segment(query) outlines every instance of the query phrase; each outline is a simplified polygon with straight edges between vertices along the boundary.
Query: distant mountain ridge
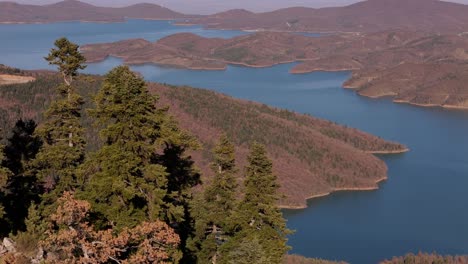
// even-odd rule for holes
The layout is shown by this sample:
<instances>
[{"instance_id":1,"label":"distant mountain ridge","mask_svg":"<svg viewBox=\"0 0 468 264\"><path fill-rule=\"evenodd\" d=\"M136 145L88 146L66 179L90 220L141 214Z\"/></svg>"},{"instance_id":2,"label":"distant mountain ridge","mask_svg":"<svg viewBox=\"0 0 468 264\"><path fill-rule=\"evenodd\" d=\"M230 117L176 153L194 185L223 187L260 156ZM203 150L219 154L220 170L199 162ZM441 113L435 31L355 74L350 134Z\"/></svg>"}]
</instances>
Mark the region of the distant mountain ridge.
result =
<instances>
[{"instance_id":1,"label":"distant mountain ridge","mask_svg":"<svg viewBox=\"0 0 468 264\"><path fill-rule=\"evenodd\" d=\"M23 5L12 2L0 2L0 23L41 23L67 21L115 22L130 18L163 20L168 19L179 19L184 21L180 24L200 24L209 28L222 29L257 30L290 31L319 32L373 32L398 29L419 31L451 33L468 32L468 5L432 0L369 0L342 7L319 8L293 7L262 13L255 13L242 9L233 9L207 16L183 14L154 4L138 4L126 7L115 8L94 6L75 0L67 0L54 4L42 6L36 5Z\"/></svg>"},{"instance_id":2,"label":"distant mountain ridge","mask_svg":"<svg viewBox=\"0 0 468 264\"><path fill-rule=\"evenodd\" d=\"M66 0L55 4L45 5L24 5L11 2L0 2L0 23L46 23L66 21L112 22L117 22L122 21L126 18L132 18L166 20L188 18L189 16L179 13L158 5L152 4L137 4L126 7L115 8L109 7L100 7L74 0Z\"/></svg>"},{"instance_id":3,"label":"distant mountain ridge","mask_svg":"<svg viewBox=\"0 0 468 264\"><path fill-rule=\"evenodd\" d=\"M373 32L396 29L438 32L463 32L468 31L468 6L460 4L435 0L369 0L346 6L315 9L314 8L296 7L281 9L271 12L259 13L237 12L237 17L222 15L230 12L220 13L191 20L190 23L203 24L210 28L229 29L258 30L298 31L311 32Z\"/></svg>"}]
</instances>

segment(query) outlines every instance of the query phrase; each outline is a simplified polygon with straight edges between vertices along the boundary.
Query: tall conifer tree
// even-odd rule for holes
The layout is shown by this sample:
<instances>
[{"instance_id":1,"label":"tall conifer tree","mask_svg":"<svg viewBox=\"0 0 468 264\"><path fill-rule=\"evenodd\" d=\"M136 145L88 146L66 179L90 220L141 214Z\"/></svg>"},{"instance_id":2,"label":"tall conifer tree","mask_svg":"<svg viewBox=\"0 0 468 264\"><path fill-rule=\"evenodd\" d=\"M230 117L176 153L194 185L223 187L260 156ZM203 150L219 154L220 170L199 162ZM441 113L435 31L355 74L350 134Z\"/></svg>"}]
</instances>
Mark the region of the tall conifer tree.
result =
<instances>
[{"instance_id":1,"label":"tall conifer tree","mask_svg":"<svg viewBox=\"0 0 468 264\"><path fill-rule=\"evenodd\" d=\"M95 98L96 109L88 111L103 128L100 133L105 145L85 164L85 172L89 179L83 198L88 199L92 204L95 211L103 216L105 223L119 228L128 227L133 227L145 220L154 220L160 218L163 212L163 199L166 193L168 182L166 168L152 161L160 146L161 128L164 117L164 111L154 108L158 98L149 94L144 80L131 71L127 66L121 66L114 69L107 74L102 87Z\"/></svg>"},{"instance_id":2,"label":"tall conifer tree","mask_svg":"<svg viewBox=\"0 0 468 264\"><path fill-rule=\"evenodd\" d=\"M192 193L193 187L201 183L200 179L200 175L187 151L199 149L199 142L185 131L179 128L176 121L169 115L165 113L163 124L161 130L162 154L158 153L153 161L164 166L167 173L167 188L166 193L163 199L163 220L175 229L181 239L181 248L184 254L181 263L192 263L196 260L193 252L187 248L187 241L194 236L194 219L190 210L190 205L194 199Z\"/></svg>"},{"instance_id":3,"label":"tall conifer tree","mask_svg":"<svg viewBox=\"0 0 468 264\"><path fill-rule=\"evenodd\" d=\"M219 247L232 236L230 228L233 211L236 205L237 181L235 175L237 171L235 165L235 151L234 146L229 140L227 136L223 134L218 144L213 150L214 160L212 167L215 176L210 185L206 187L202 198L196 205L194 210L197 217L196 222L196 235L194 241L198 250L197 255L198 263L217 263L219 256Z\"/></svg>"},{"instance_id":4,"label":"tall conifer tree","mask_svg":"<svg viewBox=\"0 0 468 264\"><path fill-rule=\"evenodd\" d=\"M59 71L63 77L64 83L58 87L58 97L50 104L49 108L45 113L45 121L38 129L37 133L43 140L43 145L32 164L32 171L42 183L43 192L44 192L41 208L46 207L54 203L59 196L65 191L73 190L77 187L76 170L77 166L81 164L84 158L85 150L84 130L80 123L81 113L81 109L84 102L81 96L76 93L75 89L72 85L74 78L78 75L78 71L86 67L82 64L86 61L79 51L79 46L69 41L65 38L60 38L55 43L56 47L52 49L48 57L44 58L52 65L57 65Z\"/></svg>"},{"instance_id":5,"label":"tall conifer tree","mask_svg":"<svg viewBox=\"0 0 468 264\"><path fill-rule=\"evenodd\" d=\"M15 125L5 147L3 165L10 170L12 174L7 183L8 188L8 192L5 197L5 210L8 221L8 228L11 233L17 233L17 231L24 231L26 227L25 224L25 219L28 214L28 208L32 202L38 202L39 196L39 191L37 187L37 177L28 173L28 169L30 162L34 159L40 148L42 143L39 137L34 134L36 127L36 123L32 120L22 121L24 120L18 120Z\"/></svg>"},{"instance_id":6,"label":"tall conifer tree","mask_svg":"<svg viewBox=\"0 0 468 264\"><path fill-rule=\"evenodd\" d=\"M178 127L176 123L167 113L167 108L156 108L158 97L150 94L144 80L124 65L110 71L106 76L102 87L95 98L96 108L89 111L90 114L102 128L100 135L105 145L87 161L83 167L86 188L81 197L91 202L95 215L103 227L110 225L119 229L126 227L133 227L144 221L163 220L175 229L181 239L181 248L184 252L184 258L190 255L185 249L186 240L191 236L193 227L188 205L191 199L191 188L199 182L199 175L193 167L193 161L185 154L186 150L195 148L198 144L196 140Z\"/></svg>"},{"instance_id":7,"label":"tall conifer tree","mask_svg":"<svg viewBox=\"0 0 468 264\"><path fill-rule=\"evenodd\" d=\"M248 158L248 164L246 168L245 189L245 195L238 208L236 217L238 226L238 233L225 246L225 257L222 263L244 263L240 261L243 255L251 259L255 259L259 263L282 263L284 256L289 249L286 236L292 232L287 229L285 220L277 204L280 198L278 192L279 186L277 182L277 178L272 171L272 162L268 157L264 146L257 143L253 143ZM240 246L250 241L256 241L255 247L258 249L255 252L247 250L248 248Z\"/></svg>"},{"instance_id":8,"label":"tall conifer tree","mask_svg":"<svg viewBox=\"0 0 468 264\"><path fill-rule=\"evenodd\" d=\"M6 168L1 165L1 161L3 160L3 147L4 146L0 145L0 220L3 220L4 214L4 208L3 204L5 201L5 191L8 180L8 179L11 175L11 172ZM1 233L0 233L0 235L6 235Z\"/></svg>"}]
</instances>

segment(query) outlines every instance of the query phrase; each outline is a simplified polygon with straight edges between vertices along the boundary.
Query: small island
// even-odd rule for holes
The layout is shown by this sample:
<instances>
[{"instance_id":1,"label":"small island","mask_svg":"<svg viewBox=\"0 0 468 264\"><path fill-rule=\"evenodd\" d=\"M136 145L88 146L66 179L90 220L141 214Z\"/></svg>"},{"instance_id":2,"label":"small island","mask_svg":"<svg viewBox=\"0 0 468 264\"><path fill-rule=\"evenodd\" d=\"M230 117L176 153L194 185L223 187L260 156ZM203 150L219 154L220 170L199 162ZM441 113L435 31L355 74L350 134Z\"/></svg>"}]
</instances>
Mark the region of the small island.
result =
<instances>
[{"instance_id":1,"label":"small island","mask_svg":"<svg viewBox=\"0 0 468 264\"><path fill-rule=\"evenodd\" d=\"M353 71L352 78L345 83L343 87L354 89L361 95L373 98L388 96L393 97L395 102L412 104L422 106L440 106L448 108L468 108L468 88L465 84L468 80L468 36L464 34L448 34L444 35L400 30L391 30L377 33L328 35L320 37L308 37L303 35L281 32L258 32L253 34L226 39L201 37L195 34L183 33L172 35L155 42L150 42L143 39L134 39L111 43L84 45L82 50L89 62L100 62L111 56L120 58L127 64L154 64L200 70L223 70L229 65L239 65L247 67L268 67L279 64L295 62L300 63L291 69L291 73L298 74L320 71Z\"/></svg>"}]
</instances>

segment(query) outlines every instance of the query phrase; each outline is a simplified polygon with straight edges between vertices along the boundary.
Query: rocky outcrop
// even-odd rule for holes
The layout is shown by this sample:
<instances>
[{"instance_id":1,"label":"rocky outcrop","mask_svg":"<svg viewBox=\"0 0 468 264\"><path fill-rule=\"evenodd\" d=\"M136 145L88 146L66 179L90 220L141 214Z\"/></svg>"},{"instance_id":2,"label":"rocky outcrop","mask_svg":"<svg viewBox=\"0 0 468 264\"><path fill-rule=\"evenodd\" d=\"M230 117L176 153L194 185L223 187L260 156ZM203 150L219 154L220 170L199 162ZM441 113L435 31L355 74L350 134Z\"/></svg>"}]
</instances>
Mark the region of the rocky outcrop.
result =
<instances>
[{"instance_id":1,"label":"rocky outcrop","mask_svg":"<svg viewBox=\"0 0 468 264\"><path fill-rule=\"evenodd\" d=\"M17 249L17 245L11 238L5 237L0 245L0 263L5 263L1 261L5 261L7 263L25 263L38 264L43 263L44 259L44 250L40 247L34 250L35 254L32 256L26 256L26 254ZM32 254L27 254L30 255Z\"/></svg>"}]
</instances>

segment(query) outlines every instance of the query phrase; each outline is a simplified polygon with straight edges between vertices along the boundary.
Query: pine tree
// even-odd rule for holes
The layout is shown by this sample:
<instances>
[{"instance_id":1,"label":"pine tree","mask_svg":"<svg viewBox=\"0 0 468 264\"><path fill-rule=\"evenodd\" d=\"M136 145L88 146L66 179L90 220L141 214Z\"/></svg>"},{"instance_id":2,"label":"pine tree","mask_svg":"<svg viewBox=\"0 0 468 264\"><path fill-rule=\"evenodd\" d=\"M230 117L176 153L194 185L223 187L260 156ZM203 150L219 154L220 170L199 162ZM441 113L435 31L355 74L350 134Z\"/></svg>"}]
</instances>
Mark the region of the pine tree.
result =
<instances>
[{"instance_id":1,"label":"pine tree","mask_svg":"<svg viewBox=\"0 0 468 264\"><path fill-rule=\"evenodd\" d=\"M165 167L152 161L160 146L161 130L165 112L155 108L157 98L149 94L145 81L134 73L127 66L121 66L114 69L107 74L101 89L95 98L96 108L89 111L90 115L94 117L97 123L103 127L100 133L105 145L85 163L84 172L88 180L85 191L82 196L92 203L94 211L100 215L104 224L119 227L133 227L146 220L154 220L160 218L163 212L163 199L166 194L168 181Z\"/></svg>"},{"instance_id":2,"label":"pine tree","mask_svg":"<svg viewBox=\"0 0 468 264\"><path fill-rule=\"evenodd\" d=\"M249 264L253 263L258 264L268 264L275 263L265 250L262 245L261 241L256 235L252 234L248 234L247 236L243 236L240 241L234 241L237 246L228 252L227 258L229 264Z\"/></svg>"},{"instance_id":3,"label":"pine tree","mask_svg":"<svg viewBox=\"0 0 468 264\"><path fill-rule=\"evenodd\" d=\"M10 170L12 174L7 183L8 191L5 197L5 210L8 221L8 228L10 232L15 234L18 231L24 231L26 227L24 220L28 214L28 209L31 203L39 201L39 191L37 187L37 180L35 176L28 174L28 168L32 159L34 159L40 148L42 143L39 137L34 135L36 124L33 120L18 120L15 125L5 147L4 151L5 157L3 161L3 165Z\"/></svg>"},{"instance_id":4,"label":"pine tree","mask_svg":"<svg viewBox=\"0 0 468 264\"><path fill-rule=\"evenodd\" d=\"M198 142L184 131L178 128L177 124L167 113L167 108L156 108L158 97L150 94L144 80L124 65L110 71L106 76L102 86L95 99L96 108L89 110L89 114L96 119L96 123L103 129L99 132L104 144L99 151L90 157L82 169L85 189L79 196L90 201L99 227L115 226L119 229L136 226L143 221L163 220L176 230L181 239L181 248L184 252L184 261L190 261L190 254L186 249L186 242L193 232L193 221L189 212L189 204L192 198L191 191L193 186L199 183L199 175L194 168L192 159L185 152L198 147Z\"/></svg>"},{"instance_id":5,"label":"pine tree","mask_svg":"<svg viewBox=\"0 0 468 264\"><path fill-rule=\"evenodd\" d=\"M225 256L222 263L241 263L233 259L236 250L246 241L251 241L254 239L258 239L261 255L250 257L254 258L263 259L267 256L268 263L281 263L289 248L286 244L287 240L286 236L292 232L286 228L286 222L277 204L280 198L278 191L279 187L276 176L272 173L272 163L268 157L264 146L257 143L253 143L248 158L248 164L246 168L245 191L245 195L239 206L238 210L235 217L238 225L238 232L232 240L224 245Z\"/></svg>"},{"instance_id":6,"label":"pine tree","mask_svg":"<svg viewBox=\"0 0 468 264\"><path fill-rule=\"evenodd\" d=\"M0 220L3 220L4 216L4 207L3 205L5 201L5 192L7 185L8 180L11 175L11 173L7 168L3 167L0 162ZM0 161L4 160L3 159L3 146L0 145ZM3 234L0 233L0 235L5 235Z\"/></svg>"},{"instance_id":7,"label":"pine tree","mask_svg":"<svg viewBox=\"0 0 468 264\"><path fill-rule=\"evenodd\" d=\"M84 57L79 53L78 46L64 38L55 41L56 48L52 49L48 57L44 58L52 65L57 65L59 71L63 77L65 83L58 87L58 98L50 104L49 109L44 113L45 120L43 124L39 127L37 133L43 140L43 145L32 164L31 169L31 173L36 176L41 183L43 194L40 208L49 212L45 212L44 215L50 215L50 209L45 209L55 203L56 199L64 192L74 190L77 186L76 169L83 161L85 153L85 149L84 130L80 123L81 113L81 109L84 102L81 96L77 93L71 83L78 74L78 70L84 69Z\"/></svg>"},{"instance_id":8,"label":"pine tree","mask_svg":"<svg viewBox=\"0 0 468 264\"><path fill-rule=\"evenodd\" d=\"M200 174L194 166L194 162L187 152L191 150L197 150L200 146L196 139L185 131L179 128L176 121L169 115L165 113L163 125L161 127L161 139L163 147L162 154L157 154L153 161L164 166L167 173L167 190L163 200L163 220L175 229L181 240L181 249L184 253L181 263L193 263L195 260L194 252L188 248L187 242L194 236L194 223L195 219L191 213L190 208L193 201L193 197L192 193L193 187L201 183L200 178Z\"/></svg>"},{"instance_id":9,"label":"pine tree","mask_svg":"<svg viewBox=\"0 0 468 264\"><path fill-rule=\"evenodd\" d=\"M60 38L55 41L56 48L53 48L49 54L45 59L49 62L50 65L56 65L63 78L65 83L68 88L71 88L72 83L74 79L78 74L78 71L87 68L84 64L86 61L85 57L79 52L79 46L76 44L71 42L66 38ZM71 90L67 92L69 95L72 91Z\"/></svg>"},{"instance_id":10,"label":"pine tree","mask_svg":"<svg viewBox=\"0 0 468 264\"><path fill-rule=\"evenodd\" d=\"M37 125L34 120L25 120L20 119L16 123L12 131L4 150L5 154L5 159L3 163L5 167L9 168L11 172L15 175L20 175L24 173L27 169L28 163L35 158L42 144L41 139L36 135L34 135Z\"/></svg>"},{"instance_id":11,"label":"pine tree","mask_svg":"<svg viewBox=\"0 0 468 264\"><path fill-rule=\"evenodd\" d=\"M235 151L234 146L229 140L227 136L223 135L218 144L213 150L214 156L214 160L212 167L215 177L209 186L207 186L203 194L203 198L197 204L194 210L197 215L196 224L196 235L194 239L198 252L197 257L199 263L216 263L219 255L219 246L223 244L232 234L230 231L232 213L236 205L237 182L235 175L237 171L235 165Z\"/></svg>"}]
</instances>

